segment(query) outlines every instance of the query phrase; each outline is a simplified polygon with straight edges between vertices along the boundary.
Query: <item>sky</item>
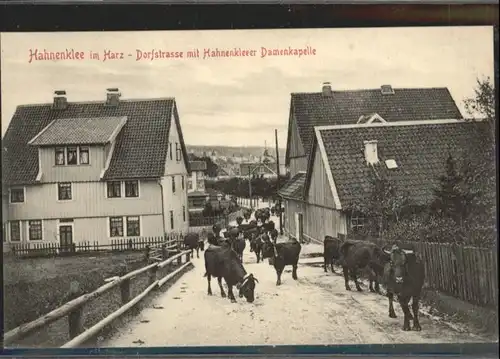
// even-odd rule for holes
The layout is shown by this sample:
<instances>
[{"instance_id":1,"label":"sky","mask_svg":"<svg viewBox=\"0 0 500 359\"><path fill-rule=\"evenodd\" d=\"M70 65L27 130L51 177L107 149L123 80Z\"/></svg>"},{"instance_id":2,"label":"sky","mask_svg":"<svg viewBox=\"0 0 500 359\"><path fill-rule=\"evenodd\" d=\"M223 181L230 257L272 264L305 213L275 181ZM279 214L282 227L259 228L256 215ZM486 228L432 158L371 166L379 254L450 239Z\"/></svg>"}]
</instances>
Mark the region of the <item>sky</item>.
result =
<instances>
[{"instance_id":1,"label":"sky","mask_svg":"<svg viewBox=\"0 0 500 359\"><path fill-rule=\"evenodd\" d=\"M176 97L185 143L193 145L261 146L274 144L274 129L278 130L279 146L285 148L291 92L319 92L323 82L330 81L334 90L378 88L385 83L395 87L448 87L464 115L463 99L472 96L477 77L493 76L493 27L410 27L403 28L246 30L123 32L38 33L1 33L2 138L18 105L51 102L54 90L66 90L69 101L105 100L106 87L119 87L123 99ZM84 52L86 59L58 61L30 61L30 51L64 51L68 49ZM188 58L137 60L137 50L148 51L155 50L186 52L198 48L201 53L201 58ZM230 49L235 47L256 50L256 57L210 58L203 59L203 49ZM315 48L315 55L296 57L284 56L262 57L261 48L289 48ZM103 53L108 50L125 54L124 59L103 61ZM100 55L100 60L89 59L90 50Z\"/></svg>"}]
</instances>

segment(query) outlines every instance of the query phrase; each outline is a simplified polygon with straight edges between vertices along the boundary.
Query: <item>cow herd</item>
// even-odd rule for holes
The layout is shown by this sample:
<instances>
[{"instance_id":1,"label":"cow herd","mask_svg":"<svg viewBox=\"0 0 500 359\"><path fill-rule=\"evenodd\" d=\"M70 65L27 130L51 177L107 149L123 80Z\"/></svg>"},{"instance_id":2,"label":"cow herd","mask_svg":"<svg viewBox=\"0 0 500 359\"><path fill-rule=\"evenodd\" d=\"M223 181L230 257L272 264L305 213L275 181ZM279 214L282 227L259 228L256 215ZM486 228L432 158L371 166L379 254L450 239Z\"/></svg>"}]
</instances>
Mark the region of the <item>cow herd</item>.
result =
<instances>
[{"instance_id":1,"label":"cow herd","mask_svg":"<svg viewBox=\"0 0 500 359\"><path fill-rule=\"evenodd\" d=\"M335 272L333 265L334 261L342 267L346 290L351 290L349 283L350 278L354 283L358 292L362 290L358 281L358 275L361 270L368 275L370 291L380 293L380 283L385 286L389 303L389 317L396 318L393 303L396 294L404 314L404 320L403 331L411 330L410 321L413 320L413 330L420 331L421 327L418 319L419 301L425 278L425 272L423 263L412 248L404 248L400 245L392 245L380 247L371 242L355 240L341 240L327 235L324 240L324 271L327 272L327 266L331 267L332 272ZM410 299L412 303L412 314L409 307Z\"/></svg>"},{"instance_id":2,"label":"cow herd","mask_svg":"<svg viewBox=\"0 0 500 359\"><path fill-rule=\"evenodd\" d=\"M254 219L250 220L251 212L247 211L236 219L237 225L228 227L223 230L221 225L215 224L207 236L208 246L204 252L205 265L208 288L208 295L212 295L211 277L217 278L222 297L227 297L234 303L236 299L233 293L233 285L239 292L239 297L244 298L251 303L255 298L255 289L258 279L246 271L243 265L243 252L248 243L250 251L256 254L257 264L267 259L275 269L277 277L276 285L281 285L281 277L285 266L292 266L292 279L298 280L297 270L301 246L297 240L291 239L282 243L277 243L278 232L274 223L270 218L270 208L255 210ZM411 330L410 321L413 320L413 330L421 330L418 315L420 297L425 277L424 266L414 250L398 245L380 247L372 242L356 240L341 240L327 235L324 240L324 272L329 266L335 274L334 263L342 267L346 290L352 290L349 283L352 279L357 290L362 291L358 279L360 272L366 273L369 280L369 291L380 294L380 285L385 287L389 303L389 317L396 318L393 302L396 295L404 314L403 331ZM204 251L204 240L196 233L190 233L184 237L184 245L199 257L199 250ZM229 288L227 296L222 285L222 277ZM412 312L409 307L410 299L412 303ZM247 223L243 223L245 218Z\"/></svg>"}]
</instances>

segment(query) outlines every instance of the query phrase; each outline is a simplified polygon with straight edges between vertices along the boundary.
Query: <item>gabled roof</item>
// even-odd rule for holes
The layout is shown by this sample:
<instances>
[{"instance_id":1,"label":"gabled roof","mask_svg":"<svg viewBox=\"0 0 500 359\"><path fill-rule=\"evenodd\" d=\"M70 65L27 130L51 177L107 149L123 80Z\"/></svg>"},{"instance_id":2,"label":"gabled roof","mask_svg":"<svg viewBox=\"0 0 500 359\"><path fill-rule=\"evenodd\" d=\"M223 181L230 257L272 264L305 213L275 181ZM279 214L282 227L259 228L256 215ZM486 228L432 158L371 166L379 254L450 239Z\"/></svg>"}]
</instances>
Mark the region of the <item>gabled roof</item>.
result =
<instances>
[{"instance_id":1,"label":"gabled roof","mask_svg":"<svg viewBox=\"0 0 500 359\"><path fill-rule=\"evenodd\" d=\"M278 192L281 197L290 199L303 200L303 194L306 177L306 172L299 172L293 176Z\"/></svg>"},{"instance_id":2,"label":"gabled roof","mask_svg":"<svg viewBox=\"0 0 500 359\"><path fill-rule=\"evenodd\" d=\"M190 167L191 171L203 171L207 170L207 165L205 161L190 161Z\"/></svg>"},{"instance_id":3,"label":"gabled roof","mask_svg":"<svg viewBox=\"0 0 500 359\"><path fill-rule=\"evenodd\" d=\"M380 89L355 90L351 91L332 91L330 96L324 96L322 92L312 93L292 93L291 97L286 156L286 164L289 165L289 146L291 138L291 122L295 119L299 135L305 150L305 156L309 155L314 135L314 126L354 124L359 120L360 116L376 113L388 122L401 121L414 121L440 119L462 119L463 117L447 88L395 88L394 94L384 95Z\"/></svg>"},{"instance_id":4,"label":"gabled roof","mask_svg":"<svg viewBox=\"0 0 500 359\"><path fill-rule=\"evenodd\" d=\"M33 138L28 143L35 146L74 145L95 144L104 144L112 142L116 137L126 122L126 116L120 117L107 117L85 118L69 118L57 119L53 121Z\"/></svg>"},{"instance_id":5,"label":"gabled roof","mask_svg":"<svg viewBox=\"0 0 500 359\"><path fill-rule=\"evenodd\" d=\"M427 204L433 199L433 190L438 185L439 177L445 173L445 163L449 154L460 156L463 151L480 151L487 137L484 123L458 120L428 120L430 121L379 123L364 125L347 125L316 127L316 136L314 145L319 147L325 166L334 197L340 205L338 209L348 209L363 198L371 189L369 180L374 171L379 175L389 179L397 188L408 192L416 204ZM364 153L364 141L376 140L379 163L373 166L367 164ZM395 160L398 168L388 169L385 160ZM310 161L314 160L315 153L311 153Z\"/></svg>"},{"instance_id":6,"label":"gabled roof","mask_svg":"<svg viewBox=\"0 0 500 359\"><path fill-rule=\"evenodd\" d=\"M79 119L83 121L94 118L103 117L127 117L126 123L118 134L112 158L102 179L150 178L158 178L164 174L168 143L171 118L173 113L175 118L183 153L183 159L189 172L189 164L174 98L155 99L120 100L117 107L106 106L104 101L68 103L67 108L62 110L53 108L52 103L18 106L2 142L6 149L2 171L4 181L10 184L27 184L35 182L38 172L38 148L27 143L53 121L59 119Z\"/></svg>"}]
</instances>

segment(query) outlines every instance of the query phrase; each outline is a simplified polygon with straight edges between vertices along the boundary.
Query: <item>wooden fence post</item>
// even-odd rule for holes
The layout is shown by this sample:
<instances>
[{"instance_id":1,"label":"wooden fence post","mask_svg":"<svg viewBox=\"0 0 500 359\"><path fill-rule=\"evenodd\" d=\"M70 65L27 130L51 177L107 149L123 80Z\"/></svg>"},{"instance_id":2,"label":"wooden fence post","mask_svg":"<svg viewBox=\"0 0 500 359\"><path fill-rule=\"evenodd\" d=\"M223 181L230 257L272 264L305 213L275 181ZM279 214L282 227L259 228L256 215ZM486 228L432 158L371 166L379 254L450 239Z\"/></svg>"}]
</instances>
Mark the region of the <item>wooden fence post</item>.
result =
<instances>
[{"instance_id":1,"label":"wooden fence post","mask_svg":"<svg viewBox=\"0 0 500 359\"><path fill-rule=\"evenodd\" d=\"M182 263L182 256L179 256L177 259L177 264L180 266Z\"/></svg>"},{"instance_id":2,"label":"wooden fence post","mask_svg":"<svg viewBox=\"0 0 500 359\"><path fill-rule=\"evenodd\" d=\"M125 279L120 285L121 298L122 306L130 301L130 279ZM127 273L127 269L126 265L122 265L120 273L120 277L126 274Z\"/></svg>"},{"instance_id":3,"label":"wooden fence post","mask_svg":"<svg viewBox=\"0 0 500 359\"><path fill-rule=\"evenodd\" d=\"M153 284L157 279L157 273L158 267L156 266L154 267L152 267L149 272L149 285Z\"/></svg>"},{"instance_id":4,"label":"wooden fence post","mask_svg":"<svg viewBox=\"0 0 500 359\"><path fill-rule=\"evenodd\" d=\"M68 314L68 318L69 336L71 340L83 332L83 306L80 306ZM64 299L65 303L76 298L83 294L81 290L79 282L73 280L70 285L70 289L67 295Z\"/></svg>"},{"instance_id":5,"label":"wooden fence post","mask_svg":"<svg viewBox=\"0 0 500 359\"><path fill-rule=\"evenodd\" d=\"M186 256L186 262L190 262L191 257L191 253L189 251Z\"/></svg>"},{"instance_id":6,"label":"wooden fence post","mask_svg":"<svg viewBox=\"0 0 500 359\"><path fill-rule=\"evenodd\" d=\"M166 244L162 244L161 248L162 252L162 259L165 260L168 258L168 252L166 248Z\"/></svg>"},{"instance_id":7,"label":"wooden fence post","mask_svg":"<svg viewBox=\"0 0 500 359\"><path fill-rule=\"evenodd\" d=\"M148 264L149 263L150 255L150 246L148 245L146 245L145 250L145 260Z\"/></svg>"}]
</instances>

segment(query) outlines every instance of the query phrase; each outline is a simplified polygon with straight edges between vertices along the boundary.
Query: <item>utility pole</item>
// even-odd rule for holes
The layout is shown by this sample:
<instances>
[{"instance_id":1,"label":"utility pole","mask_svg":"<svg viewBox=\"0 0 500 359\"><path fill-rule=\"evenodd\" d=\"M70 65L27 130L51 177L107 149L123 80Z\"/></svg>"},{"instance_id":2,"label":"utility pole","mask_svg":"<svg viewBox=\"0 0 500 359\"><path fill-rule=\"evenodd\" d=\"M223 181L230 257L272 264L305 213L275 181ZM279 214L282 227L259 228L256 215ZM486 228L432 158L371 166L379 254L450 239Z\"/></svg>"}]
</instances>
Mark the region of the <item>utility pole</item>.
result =
<instances>
[{"instance_id":1,"label":"utility pole","mask_svg":"<svg viewBox=\"0 0 500 359\"><path fill-rule=\"evenodd\" d=\"M250 208L252 208L252 194L251 177L252 173L250 164L249 163L248 170L248 178L249 190L249 194Z\"/></svg>"},{"instance_id":2,"label":"utility pole","mask_svg":"<svg viewBox=\"0 0 500 359\"><path fill-rule=\"evenodd\" d=\"M278 140L277 129L275 129L275 133L276 153L277 173L277 191L278 192L280 188L280 166L279 159ZM281 205L281 198L278 193L277 194L278 196L279 214L280 234L283 235L283 223Z\"/></svg>"}]
</instances>

